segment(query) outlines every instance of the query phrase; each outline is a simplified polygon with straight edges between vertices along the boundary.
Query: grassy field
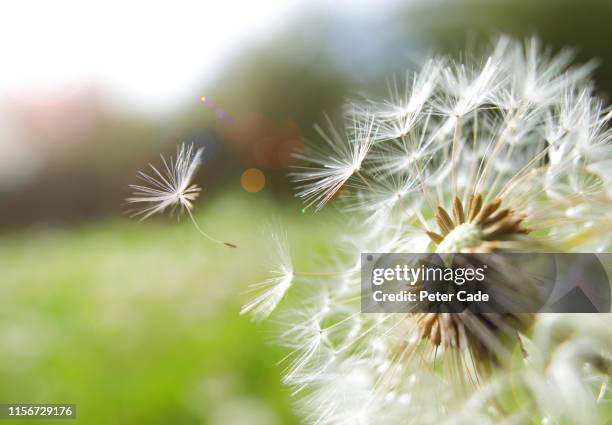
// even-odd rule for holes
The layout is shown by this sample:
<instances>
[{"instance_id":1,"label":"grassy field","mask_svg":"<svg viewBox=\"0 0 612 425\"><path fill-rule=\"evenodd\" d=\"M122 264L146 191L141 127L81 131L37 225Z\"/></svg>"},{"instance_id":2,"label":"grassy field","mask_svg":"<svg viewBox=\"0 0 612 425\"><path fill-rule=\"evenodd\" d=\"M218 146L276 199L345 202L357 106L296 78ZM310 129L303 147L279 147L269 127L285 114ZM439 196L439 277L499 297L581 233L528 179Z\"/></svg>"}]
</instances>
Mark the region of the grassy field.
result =
<instances>
[{"instance_id":1,"label":"grassy field","mask_svg":"<svg viewBox=\"0 0 612 425\"><path fill-rule=\"evenodd\" d=\"M269 425L298 423L290 409L289 390L280 384L282 350L270 343L269 325L256 325L238 314L246 286L265 276L266 245L259 231L266 220L279 217L290 233L295 258L302 258L307 251L316 250L326 231L322 216L300 215L297 208L281 208L261 195L229 194L196 208L197 217L203 229L240 245L234 250L211 244L197 233L187 220L178 222L163 218L141 223L124 218L113 218L66 229L39 228L0 239L0 402L45 403L76 403L78 420L54 420L49 423L116 424L182 424ZM21 421L2 423L39 424L49 421Z\"/></svg>"}]
</instances>

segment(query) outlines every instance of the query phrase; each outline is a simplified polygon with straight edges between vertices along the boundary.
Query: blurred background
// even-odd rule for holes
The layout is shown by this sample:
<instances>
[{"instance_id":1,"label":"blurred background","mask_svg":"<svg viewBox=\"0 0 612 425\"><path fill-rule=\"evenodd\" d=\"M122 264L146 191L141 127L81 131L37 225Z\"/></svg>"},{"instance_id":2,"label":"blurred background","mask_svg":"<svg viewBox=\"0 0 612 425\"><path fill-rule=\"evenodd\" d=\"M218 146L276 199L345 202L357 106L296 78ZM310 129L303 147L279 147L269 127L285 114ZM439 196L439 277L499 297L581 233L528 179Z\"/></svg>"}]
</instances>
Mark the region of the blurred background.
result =
<instances>
[{"instance_id":1,"label":"blurred background","mask_svg":"<svg viewBox=\"0 0 612 425\"><path fill-rule=\"evenodd\" d=\"M271 343L271 324L256 325L238 314L247 285L265 277L266 244L259 231L264 222L278 217L288 230L296 266L307 267L311 253L323 255L337 215L332 209L318 214L302 213L286 175L292 163L291 152L313 137L312 126L326 114L337 118L344 99L363 93L384 94L387 77L401 76L430 51L458 54L461 49L503 33L523 37L538 35L550 48L575 47L578 62L597 58L597 92L607 100L612 86L612 50L607 29L612 19L612 1L475 1L279 0L204 2L37 1L3 2L0 12L0 402L77 403L77 424L299 424L291 410L289 390L280 385L283 351ZM197 180L204 189L194 212L207 232L240 245L238 250L225 250L202 239L188 222L159 217L142 223L127 218L123 203L137 171L173 152L180 141L205 147L204 164Z\"/></svg>"}]
</instances>

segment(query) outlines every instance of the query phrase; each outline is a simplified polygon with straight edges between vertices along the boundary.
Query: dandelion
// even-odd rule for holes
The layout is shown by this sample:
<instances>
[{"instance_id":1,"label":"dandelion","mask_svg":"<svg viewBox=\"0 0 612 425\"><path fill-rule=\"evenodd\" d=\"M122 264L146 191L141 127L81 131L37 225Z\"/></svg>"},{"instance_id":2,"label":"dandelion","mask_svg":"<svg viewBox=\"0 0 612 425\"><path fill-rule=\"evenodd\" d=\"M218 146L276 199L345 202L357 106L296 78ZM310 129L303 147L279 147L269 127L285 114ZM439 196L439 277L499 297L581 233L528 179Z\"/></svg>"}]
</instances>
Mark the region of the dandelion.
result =
<instances>
[{"instance_id":1,"label":"dandelion","mask_svg":"<svg viewBox=\"0 0 612 425\"><path fill-rule=\"evenodd\" d=\"M133 191L131 196L126 199L127 203L137 206L131 216L138 217L144 220L155 214L170 210L172 214L187 213L197 230L204 236L212 241L233 248L237 247L233 243L223 242L210 236L202 230L196 221L192 213L193 203L197 198L201 189L197 185L192 183L193 178L201 163L203 148L194 150L194 145L181 144L177 149L176 159L171 158L167 161L162 154L161 158L163 166L160 170L150 163L153 174L148 174L141 171L137 175L148 185L128 185Z\"/></svg>"},{"instance_id":2,"label":"dandelion","mask_svg":"<svg viewBox=\"0 0 612 425\"><path fill-rule=\"evenodd\" d=\"M554 56L534 39L524 44L504 38L481 60L463 62L433 58L421 72L409 77L405 92L391 91L391 99L348 106L348 139L333 131L331 137L323 136L327 151L310 148L298 156L310 165L295 172L299 196L318 210L334 198L345 202L348 230L338 238L338 274L313 278L308 284L314 296L286 306L282 342L292 349L285 381L297 389L304 414L312 424L375 423L379 424L508 423L540 422L557 423L579 417L596 419L599 397L610 400L604 378L610 372L612 357L602 354L602 345L577 338L574 347L532 370L542 338L533 336L534 316L432 313L428 314L361 314L359 261L361 252L530 252L551 249L569 252L605 252L611 248L612 221L609 164L612 159L612 136L608 128L609 112L593 94L588 72L593 65L570 67L571 54L566 51ZM519 413L506 408L497 396L512 388L502 371L512 363L523 388L539 393ZM555 406L571 405L570 392L580 394L574 411L555 416ZM596 365L600 387L593 390L592 376L583 374L586 364ZM593 326L610 330L609 315ZM350 389L340 384L350 371ZM529 357L513 362L526 349Z\"/></svg>"}]
</instances>

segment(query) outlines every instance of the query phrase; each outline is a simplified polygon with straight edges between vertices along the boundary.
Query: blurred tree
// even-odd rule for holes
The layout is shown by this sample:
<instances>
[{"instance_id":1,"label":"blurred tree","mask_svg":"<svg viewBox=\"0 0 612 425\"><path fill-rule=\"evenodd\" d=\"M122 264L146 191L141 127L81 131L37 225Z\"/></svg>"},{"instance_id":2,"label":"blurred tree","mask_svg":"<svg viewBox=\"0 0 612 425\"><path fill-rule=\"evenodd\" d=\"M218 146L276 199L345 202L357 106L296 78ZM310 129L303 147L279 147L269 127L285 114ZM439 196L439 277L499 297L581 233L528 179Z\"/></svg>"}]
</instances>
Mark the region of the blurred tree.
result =
<instances>
[{"instance_id":1,"label":"blurred tree","mask_svg":"<svg viewBox=\"0 0 612 425\"><path fill-rule=\"evenodd\" d=\"M431 47L449 52L455 52L465 47L468 42L475 40L490 40L501 34L507 34L522 38L537 35L545 44L557 49L565 47L574 47L577 51L577 60L585 62L594 58L600 61L595 76L601 96L608 98L612 88L612 46L609 42L608 30L612 19L612 2L599 0L502 0L493 2L478 0L448 1L439 0L428 2L422 2L406 8L397 17L404 25L407 37L417 36Z\"/></svg>"}]
</instances>

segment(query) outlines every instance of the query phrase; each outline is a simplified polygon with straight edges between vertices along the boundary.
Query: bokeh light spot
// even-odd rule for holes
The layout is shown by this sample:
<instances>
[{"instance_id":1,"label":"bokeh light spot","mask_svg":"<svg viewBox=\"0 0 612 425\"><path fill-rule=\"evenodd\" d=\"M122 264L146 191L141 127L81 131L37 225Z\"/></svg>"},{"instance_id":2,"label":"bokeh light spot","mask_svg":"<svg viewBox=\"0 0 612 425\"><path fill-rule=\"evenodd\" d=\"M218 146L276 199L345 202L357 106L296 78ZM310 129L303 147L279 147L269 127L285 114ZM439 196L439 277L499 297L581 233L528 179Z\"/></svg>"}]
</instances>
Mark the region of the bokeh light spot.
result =
<instances>
[{"instance_id":1,"label":"bokeh light spot","mask_svg":"<svg viewBox=\"0 0 612 425\"><path fill-rule=\"evenodd\" d=\"M249 168L242 173L241 180L241 185L245 191L252 193L260 192L264 188L266 181L265 175L260 169L256 168Z\"/></svg>"}]
</instances>

